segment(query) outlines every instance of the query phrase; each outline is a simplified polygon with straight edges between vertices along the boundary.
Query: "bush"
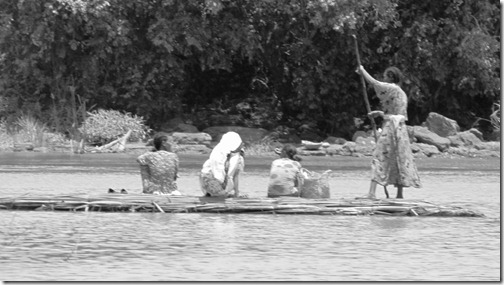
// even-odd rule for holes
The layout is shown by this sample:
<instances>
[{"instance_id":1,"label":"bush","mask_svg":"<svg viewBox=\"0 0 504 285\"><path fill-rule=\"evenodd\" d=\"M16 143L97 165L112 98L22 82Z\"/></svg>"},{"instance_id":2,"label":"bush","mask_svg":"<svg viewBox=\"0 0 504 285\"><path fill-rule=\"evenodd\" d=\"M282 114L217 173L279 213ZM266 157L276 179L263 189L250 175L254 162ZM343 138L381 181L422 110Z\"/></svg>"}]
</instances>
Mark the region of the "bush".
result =
<instances>
[{"instance_id":1,"label":"bush","mask_svg":"<svg viewBox=\"0 0 504 285\"><path fill-rule=\"evenodd\" d=\"M88 112L88 116L79 129L85 138L87 142L98 145L106 144L120 137L125 134L130 130L132 131L131 135L127 141L134 142L143 139L150 130L144 123L143 117L134 115L130 113L124 113L114 110L106 110L101 109L92 112Z\"/></svg>"}]
</instances>

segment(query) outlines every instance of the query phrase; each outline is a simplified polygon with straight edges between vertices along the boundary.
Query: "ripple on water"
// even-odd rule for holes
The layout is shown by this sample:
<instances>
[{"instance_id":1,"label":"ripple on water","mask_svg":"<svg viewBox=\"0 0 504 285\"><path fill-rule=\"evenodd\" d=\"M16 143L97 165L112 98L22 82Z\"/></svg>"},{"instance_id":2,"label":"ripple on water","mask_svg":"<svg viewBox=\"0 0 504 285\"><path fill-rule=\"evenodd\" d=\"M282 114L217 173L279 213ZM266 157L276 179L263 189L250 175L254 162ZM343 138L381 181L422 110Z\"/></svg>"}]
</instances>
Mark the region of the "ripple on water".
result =
<instances>
[{"instance_id":1,"label":"ripple on water","mask_svg":"<svg viewBox=\"0 0 504 285\"><path fill-rule=\"evenodd\" d=\"M405 189L405 197L472 208L486 214L486 218L330 216L288 215L117 213L87 213L0 211L0 264L3 280L70 281L90 280L115 281L119 280L140 281L402 281L500 281L500 172L482 170L466 171L451 169L419 169L423 185L421 189ZM78 192L101 193L109 187L140 191L141 185L136 165L126 163L122 160L108 162L116 171L109 171L62 157L64 164L41 171L45 166L33 166L26 171L19 165L9 170L1 165L2 181L0 195L21 195L27 192L38 194L65 194ZM330 181L332 198L357 196L367 191L369 170L352 166L346 170L345 161L339 161L333 173ZM265 168L244 173L239 185L254 197L264 197L268 181ZM182 171L179 185L189 195L201 195L193 169L187 172ZM392 196L396 189L389 187Z\"/></svg>"}]
</instances>

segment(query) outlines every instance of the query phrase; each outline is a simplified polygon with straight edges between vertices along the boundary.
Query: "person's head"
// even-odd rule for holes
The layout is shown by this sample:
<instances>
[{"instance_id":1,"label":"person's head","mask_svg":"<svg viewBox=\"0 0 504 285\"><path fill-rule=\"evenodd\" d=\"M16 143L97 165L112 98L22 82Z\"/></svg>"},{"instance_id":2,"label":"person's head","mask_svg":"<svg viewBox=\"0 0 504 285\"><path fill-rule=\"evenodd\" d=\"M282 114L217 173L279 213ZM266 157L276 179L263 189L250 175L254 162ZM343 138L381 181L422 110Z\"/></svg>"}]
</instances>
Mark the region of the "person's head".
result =
<instances>
[{"instance_id":1,"label":"person's head","mask_svg":"<svg viewBox=\"0 0 504 285\"><path fill-rule=\"evenodd\" d=\"M286 144L280 151L279 155L283 158L288 158L292 160L299 161L301 161L301 159L298 155L297 157L297 149L291 144Z\"/></svg>"},{"instance_id":2,"label":"person's head","mask_svg":"<svg viewBox=\"0 0 504 285\"><path fill-rule=\"evenodd\" d=\"M171 151L171 145L168 141L168 136L165 134L157 134L154 138L153 142L154 146L154 151L164 150L167 151Z\"/></svg>"},{"instance_id":3,"label":"person's head","mask_svg":"<svg viewBox=\"0 0 504 285\"><path fill-rule=\"evenodd\" d=\"M384 81L390 83L394 83L398 85L401 85L403 79L403 75L401 71L396 67L392 67L394 66L387 68L384 72L383 77L384 75Z\"/></svg>"},{"instance_id":4,"label":"person's head","mask_svg":"<svg viewBox=\"0 0 504 285\"><path fill-rule=\"evenodd\" d=\"M239 134L235 132L226 132L222 137L219 143L220 147L221 147L230 153L233 152L239 152L241 151L243 146L243 142Z\"/></svg>"}]
</instances>

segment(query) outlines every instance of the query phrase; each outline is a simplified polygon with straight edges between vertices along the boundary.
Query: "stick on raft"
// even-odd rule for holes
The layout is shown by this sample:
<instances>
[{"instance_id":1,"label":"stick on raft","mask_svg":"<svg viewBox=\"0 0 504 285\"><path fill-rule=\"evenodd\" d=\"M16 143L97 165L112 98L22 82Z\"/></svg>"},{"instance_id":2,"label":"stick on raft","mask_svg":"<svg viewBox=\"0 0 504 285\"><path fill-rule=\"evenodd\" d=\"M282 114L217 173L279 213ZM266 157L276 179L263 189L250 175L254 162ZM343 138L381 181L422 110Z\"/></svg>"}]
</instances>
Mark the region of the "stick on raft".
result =
<instances>
[{"instance_id":1,"label":"stick on raft","mask_svg":"<svg viewBox=\"0 0 504 285\"><path fill-rule=\"evenodd\" d=\"M267 198L228 198L185 196L170 196L139 194L110 194L92 195L86 194L64 195L48 195L40 196L27 194L21 196L0 198L0 210L66 211L134 212L187 213L236 213L259 214L300 214L323 215L372 215L405 216L485 217L482 213L460 207L436 205L427 201L398 199L350 199L346 198L336 199L309 199L293 197Z\"/></svg>"}]
</instances>

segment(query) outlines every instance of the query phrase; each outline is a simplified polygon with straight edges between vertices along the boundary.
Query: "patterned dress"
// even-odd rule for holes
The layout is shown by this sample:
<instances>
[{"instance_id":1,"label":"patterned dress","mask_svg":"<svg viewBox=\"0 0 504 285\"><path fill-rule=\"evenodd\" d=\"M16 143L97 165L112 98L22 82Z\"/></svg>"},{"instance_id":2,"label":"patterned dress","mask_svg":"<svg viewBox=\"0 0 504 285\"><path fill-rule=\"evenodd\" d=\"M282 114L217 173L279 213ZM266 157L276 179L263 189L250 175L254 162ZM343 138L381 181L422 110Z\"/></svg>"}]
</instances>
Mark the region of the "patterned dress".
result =
<instances>
[{"instance_id":1,"label":"patterned dress","mask_svg":"<svg viewBox=\"0 0 504 285\"><path fill-rule=\"evenodd\" d=\"M268 197L291 196L299 196L299 187L302 183L301 165L298 161L292 160L288 158L280 158L273 161L271 166L269 183L268 188Z\"/></svg>"},{"instance_id":2,"label":"patterned dress","mask_svg":"<svg viewBox=\"0 0 504 285\"><path fill-rule=\"evenodd\" d=\"M378 81L371 77L368 81L372 84L381 103L385 118L382 124L382 131L378 139L376 147L373 153L372 167L372 180L383 186L390 185L419 188L421 185L416 165L413 156L410 145L406 122L408 118L407 113L407 97L403 90L397 85L392 83L387 83Z\"/></svg>"},{"instance_id":3,"label":"patterned dress","mask_svg":"<svg viewBox=\"0 0 504 285\"><path fill-rule=\"evenodd\" d=\"M174 153L162 150L146 153L137 157L137 161L140 165L140 167L143 189L143 193L150 194L172 194L172 192L177 191L176 177L178 172L179 161L178 156Z\"/></svg>"}]
</instances>

